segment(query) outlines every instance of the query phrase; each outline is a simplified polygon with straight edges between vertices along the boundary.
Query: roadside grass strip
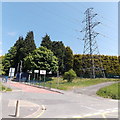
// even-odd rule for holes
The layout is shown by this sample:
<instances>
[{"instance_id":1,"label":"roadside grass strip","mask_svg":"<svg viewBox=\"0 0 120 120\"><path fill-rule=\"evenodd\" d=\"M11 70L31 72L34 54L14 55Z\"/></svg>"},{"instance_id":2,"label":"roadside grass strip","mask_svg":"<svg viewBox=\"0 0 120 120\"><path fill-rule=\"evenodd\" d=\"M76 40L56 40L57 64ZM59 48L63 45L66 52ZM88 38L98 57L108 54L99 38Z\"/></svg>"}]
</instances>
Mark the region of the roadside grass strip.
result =
<instances>
[{"instance_id":1,"label":"roadside grass strip","mask_svg":"<svg viewBox=\"0 0 120 120\"><path fill-rule=\"evenodd\" d=\"M109 86L107 86L98 90L96 94L102 97L106 98L110 98L120 100L120 94L118 90L118 89L120 85L120 83L115 83Z\"/></svg>"},{"instance_id":2,"label":"roadside grass strip","mask_svg":"<svg viewBox=\"0 0 120 120\"><path fill-rule=\"evenodd\" d=\"M107 82L120 81L120 79L116 79L106 78L98 78L94 79L84 78L77 78L79 77L75 78L72 82L67 82L67 80L63 80L63 78L62 77L56 78L57 77L52 77L51 79L45 82L46 87L56 88L62 90L68 90L79 87L80 88L81 87L85 87L98 84L100 83ZM44 85L44 83L42 82L40 83L35 83L39 85Z\"/></svg>"},{"instance_id":3,"label":"roadside grass strip","mask_svg":"<svg viewBox=\"0 0 120 120\"><path fill-rule=\"evenodd\" d=\"M12 91L12 89L7 87L3 86L1 82L0 85L0 91L6 92L7 91Z\"/></svg>"}]
</instances>

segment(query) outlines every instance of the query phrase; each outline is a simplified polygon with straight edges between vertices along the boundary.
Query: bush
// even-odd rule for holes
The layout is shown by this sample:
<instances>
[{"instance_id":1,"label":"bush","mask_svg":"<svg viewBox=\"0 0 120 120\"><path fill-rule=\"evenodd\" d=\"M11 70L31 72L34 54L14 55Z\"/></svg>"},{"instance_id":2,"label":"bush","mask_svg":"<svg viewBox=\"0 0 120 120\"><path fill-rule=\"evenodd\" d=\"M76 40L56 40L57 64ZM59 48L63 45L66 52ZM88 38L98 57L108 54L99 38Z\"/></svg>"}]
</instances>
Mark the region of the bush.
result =
<instances>
[{"instance_id":1,"label":"bush","mask_svg":"<svg viewBox=\"0 0 120 120\"><path fill-rule=\"evenodd\" d=\"M73 80L76 76L76 74L74 70L72 69L70 70L69 71L64 73L63 79L67 79L68 82L72 82Z\"/></svg>"}]
</instances>

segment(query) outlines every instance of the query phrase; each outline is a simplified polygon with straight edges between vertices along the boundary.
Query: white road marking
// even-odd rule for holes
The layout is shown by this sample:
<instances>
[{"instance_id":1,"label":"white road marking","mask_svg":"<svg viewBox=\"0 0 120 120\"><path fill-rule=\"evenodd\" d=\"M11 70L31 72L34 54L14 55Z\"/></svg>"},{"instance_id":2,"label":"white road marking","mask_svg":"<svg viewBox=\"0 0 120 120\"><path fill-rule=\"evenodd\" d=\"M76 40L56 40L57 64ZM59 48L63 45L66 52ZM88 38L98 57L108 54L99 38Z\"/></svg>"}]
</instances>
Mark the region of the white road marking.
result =
<instances>
[{"instance_id":1,"label":"white road marking","mask_svg":"<svg viewBox=\"0 0 120 120\"><path fill-rule=\"evenodd\" d=\"M118 100L110 100L108 101L118 102Z\"/></svg>"},{"instance_id":2,"label":"white road marking","mask_svg":"<svg viewBox=\"0 0 120 120\"><path fill-rule=\"evenodd\" d=\"M96 109L94 109L94 108L82 105L80 106L88 109L95 110L96 111Z\"/></svg>"},{"instance_id":3,"label":"white road marking","mask_svg":"<svg viewBox=\"0 0 120 120\"><path fill-rule=\"evenodd\" d=\"M21 100L19 100L20 107L40 107L38 105L27 101ZM15 107L16 105L16 101L18 100L9 100L8 107Z\"/></svg>"}]
</instances>

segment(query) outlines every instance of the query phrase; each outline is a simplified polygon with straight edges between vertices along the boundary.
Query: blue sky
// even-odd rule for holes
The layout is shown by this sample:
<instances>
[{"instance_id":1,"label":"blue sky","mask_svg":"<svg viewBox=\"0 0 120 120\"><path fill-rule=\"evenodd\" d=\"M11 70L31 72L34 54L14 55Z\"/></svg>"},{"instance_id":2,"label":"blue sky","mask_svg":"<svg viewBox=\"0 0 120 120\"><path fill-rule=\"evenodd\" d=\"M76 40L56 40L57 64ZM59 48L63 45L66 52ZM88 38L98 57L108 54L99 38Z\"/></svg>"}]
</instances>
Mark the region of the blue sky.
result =
<instances>
[{"instance_id":1,"label":"blue sky","mask_svg":"<svg viewBox=\"0 0 120 120\"><path fill-rule=\"evenodd\" d=\"M95 31L101 33L96 39L98 43L100 53L102 54L109 55L117 55L118 53L118 6L117 8L118 3L116 2L65 2L32 2L3 2L2 5L2 54L8 53L7 52L9 48L14 45L14 44L20 35L21 36L25 37L27 33L27 32L32 31L34 32L35 44L36 42L37 47L39 47L42 39L42 37L44 37L46 33L50 35L52 42L53 40L58 41L64 41L62 42L66 45L64 46L70 46L74 53L75 54L81 54L83 53L83 49L84 41L80 40L84 37L84 33L79 32L84 26L85 25L81 23L85 17L84 12L87 8L92 7L94 8L94 12L99 14L98 15L95 19L93 19L101 22L95 29Z\"/></svg>"}]
</instances>

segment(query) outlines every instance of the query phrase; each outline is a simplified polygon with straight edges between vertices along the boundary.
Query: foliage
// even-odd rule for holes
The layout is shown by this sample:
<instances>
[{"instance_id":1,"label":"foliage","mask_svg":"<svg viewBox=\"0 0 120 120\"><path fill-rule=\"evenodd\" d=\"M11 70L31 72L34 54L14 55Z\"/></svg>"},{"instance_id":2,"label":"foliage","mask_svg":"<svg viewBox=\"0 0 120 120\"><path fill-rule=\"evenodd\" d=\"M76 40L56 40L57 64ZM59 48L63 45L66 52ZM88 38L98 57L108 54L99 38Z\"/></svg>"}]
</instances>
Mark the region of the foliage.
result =
<instances>
[{"instance_id":1,"label":"foliage","mask_svg":"<svg viewBox=\"0 0 120 120\"><path fill-rule=\"evenodd\" d=\"M16 63L19 63L21 59L22 61L24 57L24 51L23 53L24 45L24 41L23 37L19 37L15 44L14 43L14 48L15 46L17 51L16 58Z\"/></svg>"},{"instance_id":2,"label":"foliage","mask_svg":"<svg viewBox=\"0 0 120 120\"><path fill-rule=\"evenodd\" d=\"M65 61L65 71L70 71L68 70L73 69L73 53L70 47L66 47L65 54L64 63Z\"/></svg>"},{"instance_id":3,"label":"foliage","mask_svg":"<svg viewBox=\"0 0 120 120\"><path fill-rule=\"evenodd\" d=\"M114 84L113 84L109 86L102 88L98 91L97 90L97 95L107 98L118 99L120 99L120 92L119 94L118 88L120 87L120 83L116 83Z\"/></svg>"},{"instance_id":4,"label":"foliage","mask_svg":"<svg viewBox=\"0 0 120 120\"><path fill-rule=\"evenodd\" d=\"M81 77L82 75L82 55L74 55L73 61L74 59L73 64L74 62L73 66L73 70L76 72L77 76Z\"/></svg>"},{"instance_id":5,"label":"foliage","mask_svg":"<svg viewBox=\"0 0 120 120\"><path fill-rule=\"evenodd\" d=\"M59 58L55 61L58 61L58 67L59 73L63 75L63 73L72 69L76 72L77 76L82 77L89 77L90 70L89 70L85 72L84 71L85 66L90 66L91 62L90 58L89 60L89 55L79 55L81 54L73 55L73 53L69 46L65 48L65 46L63 42L61 41L51 41L50 36L49 37L46 33L45 37L42 38L41 46L43 46L52 51L57 58ZM33 57L33 53L32 53L36 48L36 46L34 40L34 36L33 31L29 31L31 32L28 32L25 39L23 37L19 37L14 46L10 48L7 54L6 53L2 59L2 63L0 63L0 69L2 70L0 74L8 74L9 70L10 67L14 67L17 71L18 64L21 60L24 61L24 58L27 58L27 63L25 63L25 65L23 61L22 71L26 71L28 69L38 68L38 66L32 61L35 61ZM93 55L94 59L95 67L100 66L101 66L99 61L98 61L97 57L100 57L102 62L106 77L119 77L120 75L120 55L119 57L115 56L99 55ZM97 77L101 77L100 74L100 72L96 72ZM49 65L44 65L44 68L49 68ZM31 66L30 67L28 63L30 63L33 62ZM85 61L83 64L83 59L85 59ZM39 59L43 59L45 58L41 58ZM36 58L38 59L40 57ZM35 60L37 61L39 60Z\"/></svg>"},{"instance_id":6,"label":"foliage","mask_svg":"<svg viewBox=\"0 0 120 120\"><path fill-rule=\"evenodd\" d=\"M41 70L39 69L43 70L47 70L48 72L51 71L56 72L58 68L58 62L56 57L54 56L52 51L47 49L48 48L42 47L36 49L32 52L34 53L29 54L24 60L25 67L29 70L34 70L36 69Z\"/></svg>"},{"instance_id":7,"label":"foliage","mask_svg":"<svg viewBox=\"0 0 120 120\"><path fill-rule=\"evenodd\" d=\"M34 36L33 31L29 31L31 32L28 32L26 37L24 41L24 45L23 50L24 58L30 54L28 53L34 52L32 51L36 49L36 46L34 42Z\"/></svg>"},{"instance_id":8,"label":"foliage","mask_svg":"<svg viewBox=\"0 0 120 120\"><path fill-rule=\"evenodd\" d=\"M51 41L50 36L49 37L46 33L46 36L42 38L41 46L45 47L53 52L54 54L58 59L59 70L60 74L63 74L64 70L64 63L65 51L65 47L62 41Z\"/></svg>"},{"instance_id":9,"label":"foliage","mask_svg":"<svg viewBox=\"0 0 120 120\"><path fill-rule=\"evenodd\" d=\"M14 67L17 71L18 63L22 60L30 53L35 49L36 49L36 47L34 41L34 36L32 31L31 31L29 32L28 32L26 37L24 41L23 37L19 37L17 41L16 42L13 47L12 46L6 55L5 53L5 56L3 60L3 71L4 71L6 75L8 75L9 69L10 67ZM24 70L24 65L23 68Z\"/></svg>"},{"instance_id":10,"label":"foliage","mask_svg":"<svg viewBox=\"0 0 120 120\"><path fill-rule=\"evenodd\" d=\"M58 58L59 71L62 75L64 71L64 63L65 51L65 47L62 41L53 41L52 44L52 51L57 58Z\"/></svg>"},{"instance_id":11,"label":"foliage","mask_svg":"<svg viewBox=\"0 0 120 120\"><path fill-rule=\"evenodd\" d=\"M45 47L50 50L52 50L52 40L51 42L50 35L49 37L46 33L45 37L42 38L41 46Z\"/></svg>"},{"instance_id":12,"label":"foliage","mask_svg":"<svg viewBox=\"0 0 120 120\"><path fill-rule=\"evenodd\" d=\"M120 64L118 60L118 57L116 56L110 56L100 55L99 58L100 56L101 60L104 70L105 68L105 73L106 77L110 77L119 76L120 74L119 75L120 71ZM84 77L82 76L83 72L82 70L85 65L88 66L89 66L90 62L89 61L91 60L87 59L87 57L90 57L87 55L83 55L77 54L75 55L74 56L74 63L73 68L77 75L77 76ZM101 66L99 61L100 60L96 58L99 56L95 55L94 54L95 62L94 60L95 66ZM86 58L85 60L85 62L83 65L83 58ZM98 76L99 78L99 73L96 73ZM86 77L87 75L89 73L86 73Z\"/></svg>"},{"instance_id":13,"label":"foliage","mask_svg":"<svg viewBox=\"0 0 120 120\"><path fill-rule=\"evenodd\" d=\"M3 70L4 66L3 67L2 62L4 58L4 56L0 56L0 75L6 74L5 73Z\"/></svg>"},{"instance_id":14,"label":"foliage","mask_svg":"<svg viewBox=\"0 0 120 120\"><path fill-rule=\"evenodd\" d=\"M68 82L72 82L75 77L76 77L76 72L75 74L74 70L71 69L67 72L65 72L63 77L65 80L66 78Z\"/></svg>"},{"instance_id":15,"label":"foliage","mask_svg":"<svg viewBox=\"0 0 120 120\"><path fill-rule=\"evenodd\" d=\"M3 64L3 71L4 71L7 76L9 72L9 70L10 67L15 67L16 63L15 60L17 52L16 47L11 47L7 54L5 54L2 64Z\"/></svg>"}]
</instances>

